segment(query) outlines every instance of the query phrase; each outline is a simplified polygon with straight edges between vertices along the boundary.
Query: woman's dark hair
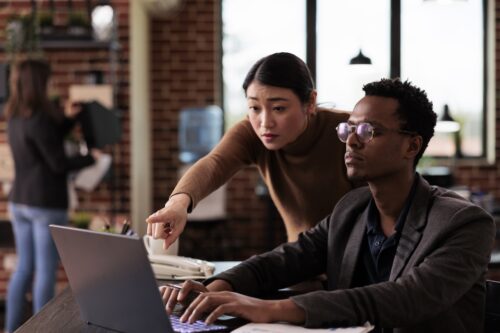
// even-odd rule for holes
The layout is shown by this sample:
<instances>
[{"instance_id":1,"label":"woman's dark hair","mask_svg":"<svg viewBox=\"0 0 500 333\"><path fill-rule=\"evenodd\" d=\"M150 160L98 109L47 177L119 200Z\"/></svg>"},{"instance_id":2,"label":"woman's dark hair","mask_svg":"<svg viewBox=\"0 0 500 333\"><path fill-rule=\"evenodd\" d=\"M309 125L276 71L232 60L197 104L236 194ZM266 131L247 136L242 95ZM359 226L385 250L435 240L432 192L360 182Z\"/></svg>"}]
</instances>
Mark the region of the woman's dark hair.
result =
<instances>
[{"instance_id":1,"label":"woman's dark hair","mask_svg":"<svg viewBox=\"0 0 500 333\"><path fill-rule=\"evenodd\" d=\"M10 91L10 95L6 103L5 112L7 118L15 116L29 117L36 112L44 112L48 114L56 120L60 120L61 116L56 109L52 107L47 94L47 87L49 79L51 73L49 64L43 60L24 60L14 65L11 72Z\"/></svg>"},{"instance_id":2,"label":"woman's dark hair","mask_svg":"<svg viewBox=\"0 0 500 333\"><path fill-rule=\"evenodd\" d=\"M261 59L255 63L249 71L243 83L243 88L246 94L249 85L255 80L261 84L290 89L296 94L302 103L309 103L311 94L314 89L313 79L307 66L301 59L290 53L283 52L272 54Z\"/></svg>"},{"instance_id":3,"label":"woman's dark hair","mask_svg":"<svg viewBox=\"0 0 500 333\"><path fill-rule=\"evenodd\" d=\"M433 109L433 104L429 100L425 91L413 85L408 81L403 81L397 79L383 79L379 81L367 84L362 88L365 92L366 96L375 96L388 97L396 99L399 105L397 111L398 116L400 121L402 130L418 133L422 138L422 148L415 158L414 165L415 167L427 147L430 140L434 134L434 128L436 124L437 117Z\"/></svg>"}]
</instances>

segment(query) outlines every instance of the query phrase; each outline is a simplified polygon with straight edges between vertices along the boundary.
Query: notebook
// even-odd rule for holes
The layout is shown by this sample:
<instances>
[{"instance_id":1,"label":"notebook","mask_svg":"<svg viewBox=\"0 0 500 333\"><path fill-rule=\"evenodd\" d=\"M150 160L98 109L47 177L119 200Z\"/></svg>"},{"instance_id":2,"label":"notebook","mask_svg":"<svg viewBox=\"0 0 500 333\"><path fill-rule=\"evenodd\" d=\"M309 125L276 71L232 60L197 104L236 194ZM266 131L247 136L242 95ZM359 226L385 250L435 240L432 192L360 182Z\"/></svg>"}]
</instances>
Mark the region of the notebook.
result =
<instances>
[{"instance_id":1,"label":"notebook","mask_svg":"<svg viewBox=\"0 0 500 333\"><path fill-rule=\"evenodd\" d=\"M53 225L49 226L70 284L74 296L79 307L82 320L91 325L120 332L160 332L164 333L181 332L224 332L236 328L223 325L214 325L206 326L200 321L191 325L178 322L178 316L167 316L159 291L142 239L135 236L128 236Z\"/></svg>"}]
</instances>

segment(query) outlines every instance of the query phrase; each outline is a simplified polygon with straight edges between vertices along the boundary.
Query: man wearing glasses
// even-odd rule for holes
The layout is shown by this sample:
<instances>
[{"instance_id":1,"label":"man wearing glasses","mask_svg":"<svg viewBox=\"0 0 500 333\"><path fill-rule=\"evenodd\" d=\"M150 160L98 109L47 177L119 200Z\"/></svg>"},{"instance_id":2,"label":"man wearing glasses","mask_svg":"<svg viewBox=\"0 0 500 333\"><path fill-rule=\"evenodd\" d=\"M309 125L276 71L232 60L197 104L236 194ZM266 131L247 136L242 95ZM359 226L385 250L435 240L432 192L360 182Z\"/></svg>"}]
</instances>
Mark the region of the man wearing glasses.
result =
<instances>
[{"instance_id":1,"label":"man wearing glasses","mask_svg":"<svg viewBox=\"0 0 500 333\"><path fill-rule=\"evenodd\" d=\"M332 213L315 227L301 234L297 242L285 244L270 252L251 258L232 269L206 281L204 285L191 281L186 282L181 292L170 288L161 288L168 311L192 289L203 292L189 306L180 320L192 321L207 313L207 322L211 322L224 313L240 316L254 322L285 321L309 327L360 325L368 321L376 326L376 331L393 332L482 332L485 298L485 274L494 238L494 221L485 211L446 189L431 186L415 172L415 168L434 132L436 116L425 92L407 82L384 79L364 86L365 96L356 105L347 123L341 123L336 129L340 140L346 143L345 163L350 180L367 182L368 186L352 190L340 200ZM326 272L328 279L326 289L292 297L284 300L263 300L255 298L321 274Z\"/></svg>"}]
</instances>

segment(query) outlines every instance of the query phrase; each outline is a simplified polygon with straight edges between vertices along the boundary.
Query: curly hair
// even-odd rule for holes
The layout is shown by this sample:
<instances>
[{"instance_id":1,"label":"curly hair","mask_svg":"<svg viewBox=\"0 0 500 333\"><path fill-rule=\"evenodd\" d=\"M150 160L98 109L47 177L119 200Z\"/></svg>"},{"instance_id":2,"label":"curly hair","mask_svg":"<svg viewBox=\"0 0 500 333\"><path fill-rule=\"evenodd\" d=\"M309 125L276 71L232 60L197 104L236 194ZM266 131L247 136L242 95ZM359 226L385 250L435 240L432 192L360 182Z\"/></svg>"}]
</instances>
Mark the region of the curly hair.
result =
<instances>
[{"instance_id":1,"label":"curly hair","mask_svg":"<svg viewBox=\"0 0 500 333\"><path fill-rule=\"evenodd\" d=\"M408 80L403 82L397 78L395 79L382 79L379 81L369 83L363 86L366 96L377 96L395 98L399 104L397 111L401 125L401 129L406 131L415 132L422 137L422 146L420 152L415 156L414 167L415 167L427 147L430 140L434 134L434 128L436 124L437 117L433 109L433 104L429 100L425 91L411 84Z\"/></svg>"}]
</instances>

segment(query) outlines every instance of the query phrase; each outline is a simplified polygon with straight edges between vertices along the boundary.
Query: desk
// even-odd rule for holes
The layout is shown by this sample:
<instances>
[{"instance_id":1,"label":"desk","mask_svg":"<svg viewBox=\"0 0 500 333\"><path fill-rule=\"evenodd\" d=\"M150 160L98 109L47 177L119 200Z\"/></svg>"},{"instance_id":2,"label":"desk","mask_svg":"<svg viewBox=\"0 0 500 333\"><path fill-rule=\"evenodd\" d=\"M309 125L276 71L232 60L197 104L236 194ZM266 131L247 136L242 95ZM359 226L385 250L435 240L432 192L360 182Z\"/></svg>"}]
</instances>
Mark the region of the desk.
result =
<instances>
[{"instance_id":1,"label":"desk","mask_svg":"<svg viewBox=\"0 0 500 333\"><path fill-rule=\"evenodd\" d=\"M28 333L39 332L43 333L50 332L78 332L101 333L114 332L93 326L89 326L81 320L80 315L79 308L73 296L71 289L68 287L62 292L43 307L40 312L33 316L18 329L15 333ZM236 265L239 262L233 261L226 261L224 262L214 262L216 268L215 271L216 274L224 271ZM161 286L163 280L158 282Z\"/></svg>"}]
</instances>

